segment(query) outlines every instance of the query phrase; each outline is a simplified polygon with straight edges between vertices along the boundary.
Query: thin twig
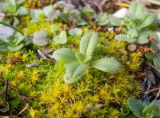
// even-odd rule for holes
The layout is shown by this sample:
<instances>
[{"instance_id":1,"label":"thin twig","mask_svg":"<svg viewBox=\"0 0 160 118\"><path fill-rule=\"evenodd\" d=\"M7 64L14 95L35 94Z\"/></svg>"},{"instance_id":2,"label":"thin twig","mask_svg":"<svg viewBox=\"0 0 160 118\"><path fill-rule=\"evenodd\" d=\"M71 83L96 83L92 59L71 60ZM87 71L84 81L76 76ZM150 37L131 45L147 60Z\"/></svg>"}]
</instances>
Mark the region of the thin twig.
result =
<instances>
[{"instance_id":1,"label":"thin twig","mask_svg":"<svg viewBox=\"0 0 160 118\"><path fill-rule=\"evenodd\" d=\"M9 90L8 92L9 88L9 81L7 79L5 82L5 98L7 102L8 98L8 96Z\"/></svg>"},{"instance_id":2,"label":"thin twig","mask_svg":"<svg viewBox=\"0 0 160 118\"><path fill-rule=\"evenodd\" d=\"M38 53L45 61L47 58L43 52L39 50L37 50Z\"/></svg>"},{"instance_id":3,"label":"thin twig","mask_svg":"<svg viewBox=\"0 0 160 118\"><path fill-rule=\"evenodd\" d=\"M160 87L159 90L157 94L155 99L152 101L155 102L156 101L160 94Z\"/></svg>"},{"instance_id":4,"label":"thin twig","mask_svg":"<svg viewBox=\"0 0 160 118\"><path fill-rule=\"evenodd\" d=\"M144 93L147 94L148 94L155 91L159 90L159 88L153 88L155 89L151 89Z\"/></svg>"},{"instance_id":5,"label":"thin twig","mask_svg":"<svg viewBox=\"0 0 160 118\"><path fill-rule=\"evenodd\" d=\"M17 115L18 116L23 113L23 112L29 108L29 105L27 103L25 106Z\"/></svg>"},{"instance_id":6,"label":"thin twig","mask_svg":"<svg viewBox=\"0 0 160 118\"><path fill-rule=\"evenodd\" d=\"M105 107L105 104L100 104L94 107L88 108L83 111L83 113L86 113L93 110L97 110L102 108Z\"/></svg>"},{"instance_id":7,"label":"thin twig","mask_svg":"<svg viewBox=\"0 0 160 118\"><path fill-rule=\"evenodd\" d=\"M156 5L160 5L160 1L156 0L146 0L149 2Z\"/></svg>"}]
</instances>

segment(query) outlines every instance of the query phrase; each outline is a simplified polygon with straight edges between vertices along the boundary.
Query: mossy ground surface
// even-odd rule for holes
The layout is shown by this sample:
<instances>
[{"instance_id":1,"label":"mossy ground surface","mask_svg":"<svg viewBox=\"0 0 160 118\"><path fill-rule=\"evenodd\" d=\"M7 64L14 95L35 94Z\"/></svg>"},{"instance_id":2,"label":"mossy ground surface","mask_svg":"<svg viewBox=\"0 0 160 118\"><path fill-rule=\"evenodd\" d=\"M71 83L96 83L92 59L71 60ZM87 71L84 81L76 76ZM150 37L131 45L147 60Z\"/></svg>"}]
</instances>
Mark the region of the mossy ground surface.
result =
<instances>
[{"instance_id":1,"label":"mossy ground surface","mask_svg":"<svg viewBox=\"0 0 160 118\"><path fill-rule=\"evenodd\" d=\"M111 57L113 56L117 59L122 63L122 69L115 73L106 73L96 70L92 68L87 70L82 80L75 84L69 85L64 83L63 78L65 71L64 66L62 62L55 62L55 60L50 59L44 60L38 55L37 50L42 50L44 49L36 46L32 46L28 47L27 51L25 50L14 52L6 51L8 52L1 53L0 70L1 74L0 85L0 106L5 108L7 103L9 104L9 111L7 114L13 117L18 117L18 116L26 118L32 117L33 118L74 118L82 117L93 118L107 118L129 117L130 113L127 105L127 101L129 97L138 96L141 91L141 87L135 79L135 75L140 69L140 67L143 61L142 54L139 52L129 52L126 48L126 43L122 42L119 42L114 39L115 34L110 32L100 31L99 34L99 40L97 49L96 49L93 57L98 59L101 57L109 56ZM26 23L23 29L27 35L33 35L33 33L40 30L45 29L49 32L51 36L65 29L65 25L58 23L39 22L39 23L32 24ZM63 45L56 44L53 41L47 46L53 50L62 47L69 47L75 51L79 49L79 43L82 36L71 36L67 35L68 40L67 44ZM91 29L86 27L82 27L84 33ZM30 67L26 67L27 64L35 64L36 66ZM6 83L8 84L8 89L6 93ZM102 107L97 107L102 105Z\"/></svg>"}]
</instances>

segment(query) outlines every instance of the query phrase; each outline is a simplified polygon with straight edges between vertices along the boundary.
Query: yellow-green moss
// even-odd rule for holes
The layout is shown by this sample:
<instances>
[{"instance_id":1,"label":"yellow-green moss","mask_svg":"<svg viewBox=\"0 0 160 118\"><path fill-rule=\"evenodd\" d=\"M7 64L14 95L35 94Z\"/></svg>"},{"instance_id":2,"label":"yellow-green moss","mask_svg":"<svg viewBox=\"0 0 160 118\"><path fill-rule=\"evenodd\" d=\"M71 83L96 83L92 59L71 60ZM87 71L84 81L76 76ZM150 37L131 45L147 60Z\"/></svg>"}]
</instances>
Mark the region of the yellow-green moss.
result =
<instances>
[{"instance_id":1,"label":"yellow-green moss","mask_svg":"<svg viewBox=\"0 0 160 118\"><path fill-rule=\"evenodd\" d=\"M96 106L102 103L106 106L99 111L101 114L101 110L106 112L103 115L103 113L98 116L99 117L104 117L117 116L121 115L120 111L119 106L127 106L127 100L129 96L135 96L139 94L140 90L140 88L138 84L134 79L134 75L127 75L126 71L124 70L114 75L112 75L96 71L87 72L87 74L86 74L81 82L77 83L77 85L69 85L65 84L62 80L55 80L51 88L42 94L40 101L44 104L48 104L49 106L47 113L51 116L68 118L72 116L73 117L77 118L82 115L86 116L90 118L94 117L93 113L91 112L96 112L95 110L87 112L89 113L83 114L83 113L85 109L91 108ZM109 112L111 107L114 112ZM59 72L59 76L61 77L62 76ZM112 107L112 103L114 106L116 107Z\"/></svg>"},{"instance_id":2,"label":"yellow-green moss","mask_svg":"<svg viewBox=\"0 0 160 118\"><path fill-rule=\"evenodd\" d=\"M25 29L24 30L25 34L30 36L31 35L32 35L36 32L41 30L45 30L49 32L50 35L54 35L51 33L55 33L56 31L60 31L62 26L62 24L58 23L54 24L51 22L41 21L43 22L31 23L26 23L27 25Z\"/></svg>"},{"instance_id":3,"label":"yellow-green moss","mask_svg":"<svg viewBox=\"0 0 160 118\"><path fill-rule=\"evenodd\" d=\"M0 63L0 70L3 72L2 77L0 91L5 85L5 81L9 79L10 88L11 88L9 93L10 101L9 102L11 111L15 110L19 111L24 108L26 104L23 100L27 100L29 107L21 116L27 117L58 118L56 117L65 118L77 118L81 116L84 116L88 118L117 118L121 116L127 117L128 113L127 104L127 99L131 96L137 96L140 92L140 87L138 83L134 80L135 77L134 72L138 71L143 61L142 54L139 52L129 52L126 48L126 42L119 42L114 39L115 33L101 32L99 34L99 41L98 46L94 54L94 59L98 59L102 57L108 56L112 56L119 60L122 64L122 68L119 72L115 73L106 73L93 69L88 69L81 81L73 85L69 85L64 83L63 78L65 71L64 66L62 62L53 62L48 59L46 60L38 59L36 51L14 52L6 52L1 55L3 57ZM58 25L59 28L53 31L52 25L56 27L56 23L51 23L45 22L41 23L28 24L24 30L27 35L32 35L36 32L45 28L52 35L59 33L61 29L61 25ZM79 48L79 44L81 36L72 37L68 35L68 42L64 45L60 45L53 42L49 43L49 47L54 50L61 47L68 47L73 49L73 51L77 51ZM93 108L100 104L104 104L104 107L96 110L92 110L85 113L83 112L87 109ZM26 67L26 64L36 64L40 64L36 67ZM84 26L83 31L84 33L89 30ZM0 97L3 101L5 99Z\"/></svg>"},{"instance_id":4,"label":"yellow-green moss","mask_svg":"<svg viewBox=\"0 0 160 118\"><path fill-rule=\"evenodd\" d=\"M143 62L143 55L142 53L137 51L138 52L129 52L126 48L127 45L126 42L121 41L117 41L115 38L115 34L113 33L102 33L101 36L102 34L102 39L101 39L103 44L106 46L106 53L111 56L113 56L120 60L125 66L123 66L133 72L135 72L139 70L141 65Z\"/></svg>"}]
</instances>

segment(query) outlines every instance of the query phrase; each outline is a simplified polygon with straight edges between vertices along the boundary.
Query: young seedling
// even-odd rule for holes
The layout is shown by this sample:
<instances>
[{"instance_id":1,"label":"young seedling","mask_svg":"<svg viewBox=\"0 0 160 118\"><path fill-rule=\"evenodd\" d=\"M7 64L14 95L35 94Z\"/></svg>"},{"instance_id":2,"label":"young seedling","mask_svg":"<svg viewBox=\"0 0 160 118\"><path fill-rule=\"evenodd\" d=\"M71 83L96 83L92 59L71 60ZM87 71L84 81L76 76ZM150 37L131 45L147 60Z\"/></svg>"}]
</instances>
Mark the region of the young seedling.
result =
<instances>
[{"instance_id":1,"label":"young seedling","mask_svg":"<svg viewBox=\"0 0 160 118\"><path fill-rule=\"evenodd\" d=\"M7 13L6 17L3 19L3 22L5 22L9 24L13 23L14 27L15 26L19 23L19 19L17 19L21 16L24 16L28 14L29 12L27 8L23 6L22 5L24 1L25 0L18 0L20 1L14 0L5 0L5 2L0 2L0 12L5 13Z\"/></svg>"},{"instance_id":2,"label":"young seedling","mask_svg":"<svg viewBox=\"0 0 160 118\"><path fill-rule=\"evenodd\" d=\"M151 36L155 36L155 32L154 34L156 23L156 15L152 13L150 13L144 10L144 6L142 4L138 3L133 3L130 7L128 12L126 16L121 21L121 26L125 28L126 34L121 34L117 36L116 37L117 40L125 41L129 43L132 43L145 44L149 42L148 38L151 34Z\"/></svg>"},{"instance_id":3,"label":"young seedling","mask_svg":"<svg viewBox=\"0 0 160 118\"><path fill-rule=\"evenodd\" d=\"M57 61L62 61L64 64L66 71L65 76L64 74L64 79L66 83L71 84L76 82L80 80L84 74L86 70L90 67L92 67L105 72L114 72L118 70L121 66L121 65L115 58L111 57L107 57L97 60L93 60L93 54L97 46L98 40L98 34L94 32L89 32L85 34L84 35L81 40L80 45L80 51L75 53L71 49L67 48L63 48L59 49L54 52L53 56L56 60Z\"/></svg>"}]
</instances>

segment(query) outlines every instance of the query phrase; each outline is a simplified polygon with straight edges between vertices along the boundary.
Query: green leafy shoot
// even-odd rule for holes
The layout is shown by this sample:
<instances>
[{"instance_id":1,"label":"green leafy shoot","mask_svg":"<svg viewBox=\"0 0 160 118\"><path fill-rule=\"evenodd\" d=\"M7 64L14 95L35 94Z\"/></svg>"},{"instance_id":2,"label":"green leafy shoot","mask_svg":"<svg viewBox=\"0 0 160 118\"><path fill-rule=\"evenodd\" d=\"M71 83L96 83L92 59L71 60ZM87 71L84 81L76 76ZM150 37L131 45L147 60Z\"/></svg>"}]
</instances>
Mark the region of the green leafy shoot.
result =
<instances>
[{"instance_id":1,"label":"green leafy shoot","mask_svg":"<svg viewBox=\"0 0 160 118\"><path fill-rule=\"evenodd\" d=\"M54 59L57 61L61 61L65 64L66 74L64 75L64 79L66 83L70 84L74 83L78 81L82 78L86 71L89 67L93 67L99 70L106 72L116 72L119 68L120 70L121 65L120 64L115 58L111 57L107 57L97 60L93 60L93 58L92 57L96 47L97 47L98 39L98 34L94 32L89 32L85 34L84 34L81 39L80 46L80 51L75 53L71 49L67 48L63 48L56 50L53 54Z\"/></svg>"},{"instance_id":2,"label":"green leafy shoot","mask_svg":"<svg viewBox=\"0 0 160 118\"><path fill-rule=\"evenodd\" d=\"M16 33L16 35L8 36L7 38L7 42L5 42L1 41L0 46L0 51L6 51L7 50L16 51L20 50L24 47L30 44L31 43L31 39L22 35L21 33Z\"/></svg>"},{"instance_id":3,"label":"green leafy shoot","mask_svg":"<svg viewBox=\"0 0 160 118\"><path fill-rule=\"evenodd\" d=\"M109 15L106 13L102 14L104 15L98 16L97 16L96 20L97 24L101 26L108 25L108 24L111 25L116 26L120 26L121 24L121 20L118 18L114 16L110 15Z\"/></svg>"},{"instance_id":4,"label":"green leafy shoot","mask_svg":"<svg viewBox=\"0 0 160 118\"><path fill-rule=\"evenodd\" d=\"M22 3L25 1L20 0L22 1L18 0L20 1L14 0L5 0L4 2L0 2L0 12L4 13L5 14L6 14L2 21L6 23L6 20L8 24L11 24L15 26L19 24L19 18L22 18L20 17L25 16L29 14L29 11L26 7L22 6Z\"/></svg>"},{"instance_id":5,"label":"green leafy shoot","mask_svg":"<svg viewBox=\"0 0 160 118\"><path fill-rule=\"evenodd\" d=\"M126 32L125 34L121 34L117 36L116 37L117 40L125 41L129 43L132 43L145 44L149 42L148 37L149 36L155 36L155 34L154 32L156 27L157 19L155 14L153 13L148 12L144 10L144 6L140 3L132 3L130 7L128 13L121 22L119 26L125 27L124 28Z\"/></svg>"}]
</instances>

